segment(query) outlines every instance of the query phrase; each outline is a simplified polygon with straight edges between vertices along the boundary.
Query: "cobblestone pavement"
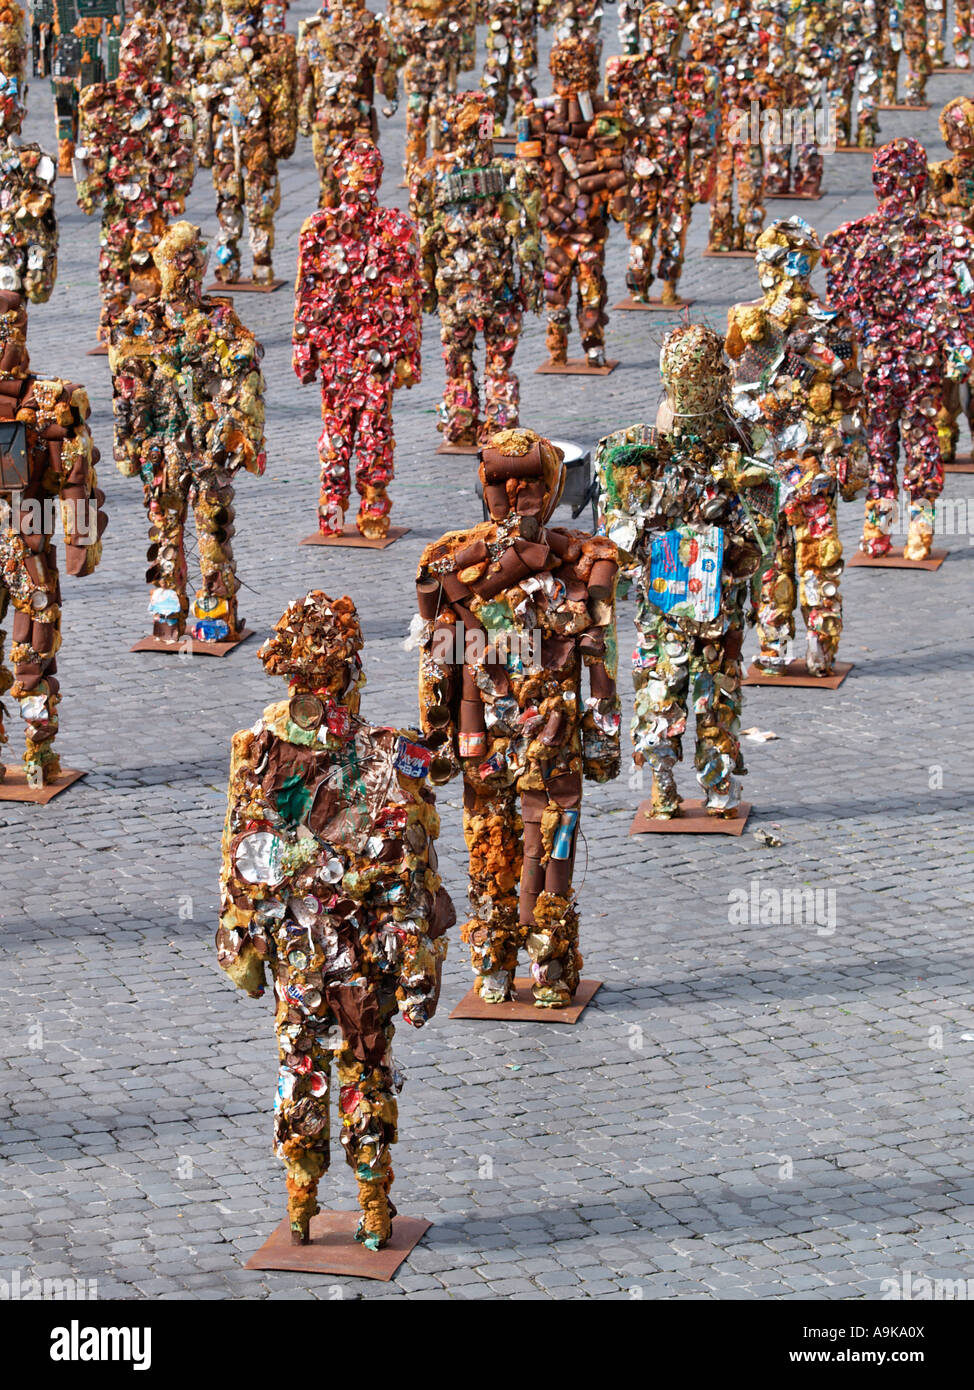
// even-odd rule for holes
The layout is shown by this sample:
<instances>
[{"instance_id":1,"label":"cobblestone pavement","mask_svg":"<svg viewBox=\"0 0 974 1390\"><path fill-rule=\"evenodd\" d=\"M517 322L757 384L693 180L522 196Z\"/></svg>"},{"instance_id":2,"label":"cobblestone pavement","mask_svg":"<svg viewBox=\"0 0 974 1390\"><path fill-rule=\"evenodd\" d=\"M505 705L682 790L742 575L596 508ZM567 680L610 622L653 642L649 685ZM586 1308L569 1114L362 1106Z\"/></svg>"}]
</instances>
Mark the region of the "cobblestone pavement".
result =
<instances>
[{"instance_id":1,"label":"cobblestone pavement","mask_svg":"<svg viewBox=\"0 0 974 1390\"><path fill-rule=\"evenodd\" d=\"M45 808L1 804L4 1032L0 1275L96 1279L99 1297L877 1298L890 1277L967 1277L974 1226L974 1162L969 1141L974 1049L970 940L974 866L964 827L974 783L969 740L974 554L973 477L947 480L959 522L940 573L851 570L844 581L851 676L838 692L748 690L743 724L776 732L778 741L750 745L752 818L742 838L627 836L641 789L628 777L587 792L579 870L585 973L605 983L578 1026L449 1022L447 1015L471 982L464 950L453 941L439 1018L419 1034L403 1027L397 1048L409 1072L396 1157L398 1207L436 1223L391 1284L244 1271L243 1264L284 1212L284 1172L269 1150L275 1063L270 1004L236 994L217 968L213 942L229 739L278 694L248 644L224 660L129 654L147 627L141 488L111 468L109 367L82 354L95 339L97 226L79 213L63 180L61 274L51 303L30 313L34 367L87 382L112 522L98 573L66 582L61 755L88 776ZM236 546L248 620L262 636L291 598L314 586L354 595L365 621L368 717L402 723L414 717L415 654L404 651L416 561L426 541L479 518L469 458L436 456L435 407L441 385L436 322L427 320L424 383L398 398L395 518L411 532L387 552L298 548L315 523L317 389L299 387L289 367L290 293L239 298L239 309L267 346L269 470L240 480ZM622 366L608 379L536 378L544 330L531 320L519 352L525 424L580 443L655 412L660 315L615 314L607 344ZM705 210L696 210L683 285L697 300L692 314L721 327L729 304L757 293L750 262L704 260ZM829 157L826 195L819 204L769 203L771 216L803 211L823 232L871 207L867 157ZM304 140L285 171L276 265L293 278L299 225L316 201L311 149ZM732 921L731 894L751 887L818 891L818 919L800 925ZM465 880L458 794L441 795L443 877L462 910ZM916 133L939 152L935 113L963 79L934 77L930 112L883 114L885 135ZM383 128L387 199L401 206L402 112ZM30 136L52 142L53 122L45 83L33 84ZM353 1207L354 1187L340 1156L321 1190L326 1203ZM201 173L188 212L213 234L213 190ZM612 232L609 279L615 299L624 294L624 236ZM859 504L844 508L844 541L856 543ZM781 846L758 844L752 831L772 831Z\"/></svg>"}]
</instances>

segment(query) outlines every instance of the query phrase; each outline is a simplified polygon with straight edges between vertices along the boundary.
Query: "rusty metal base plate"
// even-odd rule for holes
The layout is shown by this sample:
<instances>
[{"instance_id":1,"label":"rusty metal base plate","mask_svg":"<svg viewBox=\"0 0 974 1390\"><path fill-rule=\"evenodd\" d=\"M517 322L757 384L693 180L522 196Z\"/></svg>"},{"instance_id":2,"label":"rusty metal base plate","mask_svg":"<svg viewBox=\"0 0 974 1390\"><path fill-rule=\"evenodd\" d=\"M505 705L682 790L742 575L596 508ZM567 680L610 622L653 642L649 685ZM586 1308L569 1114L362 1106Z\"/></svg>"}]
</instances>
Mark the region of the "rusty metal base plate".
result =
<instances>
[{"instance_id":1,"label":"rusty metal base plate","mask_svg":"<svg viewBox=\"0 0 974 1390\"><path fill-rule=\"evenodd\" d=\"M705 249L702 254L706 258L743 259L754 260L756 251L738 250L719 251L717 250Z\"/></svg>"},{"instance_id":2,"label":"rusty metal base plate","mask_svg":"<svg viewBox=\"0 0 974 1390\"><path fill-rule=\"evenodd\" d=\"M38 788L28 787L23 767L7 767L6 777L0 784L0 802L15 802L45 805L75 782L86 775L84 771L63 768L54 781Z\"/></svg>"},{"instance_id":3,"label":"rusty metal base plate","mask_svg":"<svg viewBox=\"0 0 974 1390\"><path fill-rule=\"evenodd\" d=\"M480 446L476 444L457 444L443 443L435 451L437 455L465 455L469 456L479 454Z\"/></svg>"},{"instance_id":4,"label":"rusty metal base plate","mask_svg":"<svg viewBox=\"0 0 974 1390\"><path fill-rule=\"evenodd\" d=\"M929 103L916 104L894 103L877 103L876 109L882 111L901 111L922 112L930 109Z\"/></svg>"},{"instance_id":5,"label":"rusty metal base plate","mask_svg":"<svg viewBox=\"0 0 974 1390\"><path fill-rule=\"evenodd\" d=\"M408 533L409 528L401 527L390 527L385 537L371 538L363 536L353 524L346 524L341 534L324 534L319 531L302 539L299 544L303 545L377 549L381 550L387 548Z\"/></svg>"},{"instance_id":6,"label":"rusty metal base plate","mask_svg":"<svg viewBox=\"0 0 974 1390\"><path fill-rule=\"evenodd\" d=\"M109 352L109 348L105 343L100 343L91 349L87 350L86 356L108 356Z\"/></svg>"},{"instance_id":7,"label":"rusty metal base plate","mask_svg":"<svg viewBox=\"0 0 974 1390\"><path fill-rule=\"evenodd\" d=\"M856 145L837 145L834 152L845 154L859 154L873 156L877 147L863 147Z\"/></svg>"},{"instance_id":8,"label":"rusty metal base plate","mask_svg":"<svg viewBox=\"0 0 974 1390\"><path fill-rule=\"evenodd\" d=\"M645 833L702 833L721 834L739 837L743 832L752 804L745 802L740 803L737 816L732 819L708 816L701 800L683 800L680 815L672 818L657 818L652 815L652 802L651 797L640 804L629 831L630 836Z\"/></svg>"},{"instance_id":9,"label":"rusty metal base plate","mask_svg":"<svg viewBox=\"0 0 974 1390\"><path fill-rule=\"evenodd\" d=\"M465 1019L575 1024L603 983L596 980L580 980L572 1004L560 1009L539 1008L534 1004L531 979L515 977L514 986L516 999L496 1004L486 1003L473 987L449 1015L450 1019Z\"/></svg>"},{"instance_id":10,"label":"rusty metal base plate","mask_svg":"<svg viewBox=\"0 0 974 1390\"><path fill-rule=\"evenodd\" d=\"M223 657L227 655L253 635L253 630L244 627L237 639L222 641L203 641L187 635L176 641L170 641L154 636L143 638L131 648L131 652L160 652L168 654L185 654Z\"/></svg>"},{"instance_id":11,"label":"rusty metal base plate","mask_svg":"<svg viewBox=\"0 0 974 1390\"><path fill-rule=\"evenodd\" d=\"M822 189L816 193L802 193L798 192L776 193L768 193L765 195L768 200L785 200L808 201L817 201L822 199L826 194L828 190Z\"/></svg>"},{"instance_id":12,"label":"rusty metal base plate","mask_svg":"<svg viewBox=\"0 0 974 1390\"><path fill-rule=\"evenodd\" d=\"M205 293L210 294L258 293L270 294L282 288L287 282L283 279L275 279L265 283L258 283L252 280L243 280L231 282L225 282L215 281L206 287Z\"/></svg>"},{"instance_id":13,"label":"rusty metal base plate","mask_svg":"<svg viewBox=\"0 0 974 1390\"><path fill-rule=\"evenodd\" d=\"M789 662L780 676L772 675L753 664L749 667L745 678L741 684L745 686L775 686L834 689L839 687L853 667L852 663L836 662L830 675L818 676L809 673L806 663L800 660Z\"/></svg>"},{"instance_id":14,"label":"rusty metal base plate","mask_svg":"<svg viewBox=\"0 0 974 1390\"><path fill-rule=\"evenodd\" d=\"M872 557L858 550L845 560L846 568L855 567L872 567L927 570L936 571L943 563L947 555L947 550L933 550L927 559L917 561L904 558L904 547L894 547L884 557Z\"/></svg>"},{"instance_id":15,"label":"rusty metal base plate","mask_svg":"<svg viewBox=\"0 0 974 1390\"><path fill-rule=\"evenodd\" d=\"M651 297L648 302L639 301L630 296L612 306L613 311L635 311L673 313L680 312L694 304L694 299L682 299L676 304L664 304L660 298Z\"/></svg>"},{"instance_id":16,"label":"rusty metal base plate","mask_svg":"<svg viewBox=\"0 0 974 1390\"><path fill-rule=\"evenodd\" d=\"M310 1229L311 1241L306 1245L292 1244L288 1219L284 1217L268 1239L248 1261L244 1268L342 1275L388 1282L432 1225L425 1219L396 1216L392 1223L392 1233L388 1245L377 1251L370 1250L354 1240L360 1212L322 1212L312 1218Z\"/></svg>"},{"instance_id":17,"label":"rusty metal base plate","mask_svg":"<svg viewBox=\"0 0 974 1390\"><path fill-rule=\"evenodd\" d=\"M970 454L965 454L961 455L956 455L953 462L944 464L944 473L969 474L974 474L974 457Z\"/></svg>"},{"instance_id":18,"label":"rusty metal base plate","mask_svg":"<svg viewBox=\"0 0 974 1390\"><path fill-rule=\"evenodd\" d=\"M619 364L618 360L607 360L604 366L591 366L585 358L569 359L562 363L555 363L549 360L537 369L535 374L553 374L607 376L612 373Z\"/></svg>"}]
</instances>

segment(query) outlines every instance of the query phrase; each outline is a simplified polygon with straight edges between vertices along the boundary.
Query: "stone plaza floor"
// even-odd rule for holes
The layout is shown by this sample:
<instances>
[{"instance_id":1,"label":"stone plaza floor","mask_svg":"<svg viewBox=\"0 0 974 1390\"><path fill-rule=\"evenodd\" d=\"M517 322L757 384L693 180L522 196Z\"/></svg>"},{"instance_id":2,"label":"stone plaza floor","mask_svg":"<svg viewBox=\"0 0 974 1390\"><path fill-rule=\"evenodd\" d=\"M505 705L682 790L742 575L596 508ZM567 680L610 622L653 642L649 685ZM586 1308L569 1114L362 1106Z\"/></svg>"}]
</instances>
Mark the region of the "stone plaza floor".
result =
<instances>
[{"instance_id":1,"label":"stone plaza floor","mask_svg":"<svg viewBox=\"0 0 974 1390\"><path fill-rule=\"evenodd\" d=\"M950 476L949 558L937 573L853 569L843 579L850 678L836 691L748 689L742 724L777 734L776 741L748 743L750 820L742 837L627 834L643 788L636 773L586 791L577 871L586 975L605 983L577 1026L449 1021L471 978L465 948L453 939L437 1018L422 1032L400 1027L396 1050L406 1069L394 1192L400 1211L435 1223L390 1284L243 1269L285 1210L284 1170L269 1148L276 1065L270 1002L238 995L218 969L213 941L230 736L281 693L255 658L258 644L291 599L314 587L355 598L365 626L366 717L404 725L416 720L416 653L404 650L420 550L444 531L480 520L471 458L435 455L441 376L437 320L426 319L423 383L397 396L394 519L410 532L386 552L298 547L315 525L319 394L290 371L291 291L238 297L237 310L266 346L267 475L238 479L236 537L243 612L258 636L223 660L129 653L148 628L142 488L113 469L108 360L83 354L96 341L98 224L76 210L70 180L59 181L61 273L51 302L29 313L33 369L86 383L111 520L102 565L91 578L65 581L60 753L87 776L44 808L1 803L0 1276L95 1280L100 1298L877 1298L903 1277L967 1278L974 1230L974 1161L969 1134L974 1058L973 862L970 838L974 543L974 476ZM607 351L622 364L609 378L539 377L544 324L528 318L519 352L523 424L588 447L612 428L653 418L660 393L656 356L669 316L619 312L609 322ZM682 285L696 319L722 329L728 305L758 293L752 262L703 259L707 209L695 209ZM823 233L872 208L868 156L832 154L819 203L768 201L768 219L802 213ZM317 203L310 143L304 139L284 169L275 268L293 282L299 226ZM929 112L883 112L883 136L917 134L940 159L937 111L969 78L934 76ZM458 787L441 792L441 872L462 916L466 901ZM742 921L732 903L805 887L817 893L815 921ZM386 200L402 208L403 106L382 128ZM52 100L42 81L32 82L28 136L53 144ZM322 1202L352 1208L355 1187L337 1145ZM632 600L621 605L623 728L631 715ZM187 212L209 235L215 231L213 186L201 170ZM624 296L625 236L617 226L609 239L610 304ZM856 547L860 502L842 507L843 540ZM19 758L20 721L11 710L8 762ZM605 51L617 50L614 13L607 12ZM291 8L290 29L312 7L304 0Z\"/></svg>"}]
</instances>

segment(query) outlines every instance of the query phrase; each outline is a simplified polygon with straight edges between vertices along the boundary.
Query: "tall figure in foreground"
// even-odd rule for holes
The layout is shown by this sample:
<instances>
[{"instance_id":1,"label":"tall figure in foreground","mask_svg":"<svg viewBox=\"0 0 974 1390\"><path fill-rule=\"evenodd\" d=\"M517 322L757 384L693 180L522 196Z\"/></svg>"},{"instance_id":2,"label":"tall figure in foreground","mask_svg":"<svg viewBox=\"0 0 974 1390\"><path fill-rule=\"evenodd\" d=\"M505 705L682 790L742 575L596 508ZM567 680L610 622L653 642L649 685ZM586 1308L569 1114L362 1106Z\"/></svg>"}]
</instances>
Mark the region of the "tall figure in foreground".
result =
<instances>
[{"instance_id":1,"label":"tall figure in foreground","mask_svg":"<svg viewBox=\"0 0 974 1390\"><path fill-rule=\"evenodd\" d=\"M848 314L862 343L864 395L868 403L867 439L870 470L861 547L871 557L889 554L897 493L897 458L901 445L905 456L903 484L908 499L909 517L905 559L922 560L929 556L934 530L934 508L944 483L937 424L943 406L943 379L963 379L970 371L974 333L974 237L957 222L946 229L923 211L929 181L924 147L913 139L898 139L878 149L873 158L873 183L878 203L877 210L830 233L823 245L829 303Z\"/></svg>"},{"instance_id":2,"label":"tall figure in foreground","mask_svg":"<svg viewBox=\"0 0 974 1390\"><path fill-rule=\"evenodd\" d=\"M579 920L572 879L584 778L604 782L619 771L619 708L616 690L615 592L618 566L616 548L606 539L547 525L565 483L561 451L530 429L499 431L481 451L480 475L490 520L469 530L448 533L424 551L418 572L421 724L435 753L430 776L438 784L462 773L465 837L470 857L469 895L472 915L464 927L480 997L490 1004L511 1000L519 947L530 956L535 1005L547 1009L566 1007L574 996L580 979ZM588 667L590 695L582 694L582 669Z\"/></svg>"},{"instance_id":3,"label":"tall figure in foreground","mask_svg":"<svg viewBox=\"0 0 974 1390\"><path fill-rule=\"evenodd\" d=\"M359 715L362 635L353 601L314 591L290 604L259 653L266 670L288 681L288 697L267 707L255 726L233 736L221 882L221 913L217 941L220 964L240 990L259 998L270 970L274 987L280 1067L276 1105L275 1150L287 1167L288 1213L293 1242L307 1243L320 1180L330 1165L329 1129L334 1065L345 1155L356 1177L362 1214L356 1238L374 1251L389 1242L393 1219L391 1146L397 1138L397 1099L403 1081L391 1051L396 1013L419 1028L435 1013L449 928L456 922L452 905L435 871L439 818L425 780L430 756L413 731L371 725Z\"/></svg>"},{"instance_id":4,"label":"tall figure in foreground","mask_svg":"<svg viewBox=\"0 0 974 1390\"><path fill-rule=\"evenodd\" d=\"M734 306L729 312L726 345L734 381L732 409L749 424L753 455L771 464L780 481L781 507L774 559L763 575L758 606L759 653L756 664L768 674L784 675L795 630L795 607L798 599L807 630L806 666L812 676L832 674L842 628L842 603L839 586L843 565L837 518L837 493L850 502L865 486L868 468L863 429L862 380L854 331L847 317L821 303L809 280L821 254L818 236L808 223L798 216L771 224L758 238L756 260L763 295L760 300Z\"/></svg>"},{"instance_id":5,"label":"tall figure in foreground","mask_svg":"<svg viewBox=\"0 0 974 1390\"><path fill-rule=\"evenodd\" d=\"M397 387L414 385L421 377L421 286L416 228L402 213L377 204L383 166L380 154L370 140L348 141L338 152L332 175L339 198L338 207L321 209L301 228L294 322L293 367L303 384L321 376L323 428L318 443L321 472L319 527L324 535L341 535L351 490L351 460L357 450L356 486L361 498L356 525L363 537L382 538L389 532L391 504L387 491L394 470L393 395Z\"/></svg>"},{"instance_id":6,"label":"tall figure in foreground","mask_svg":"<svg viewBox=\"0 0 974 1390\"><path fill-rule=\"evenodd\" d=\"M696 719L695 767L708 816L736 818L741 800L740 774L744 771L739 738L741 703L741 654L749 582L772 552L777 514L777 489L770 464L748 457L749 440L727 407L728 378L719 334L693 323L670 332L663 344L660 365L665 394L655 427L639 425L615 432L599 443L597 459L606 532L629 557L637 583L637 647L633 655L635 700L632 734L635 765L651 764L653 816L668 819L682 814L676 776L691 707Z\"/></svg>"},{"instance_id":7,"label":"tall figure in foreground","mask_svg":"<svg viewBox=\"0 0 974 1390\"><path fill-rule=\"evenodd\" d=\"M184 531L190 505L195 513L202 580L194 601L192 635L199 641L234 641L244 627L237 608L238 582L230 540L234 530L233 474L241 469L260 474L264 469L262 347L241 323L228 299L204 297L201 290L207 255L197 227L183 221L173 224L152 252L160 277L160 294L126 310L112 326L109 359L113 375L116 464L123 475L141 477L150 530L147 577L152 589L149 606L154 636L173 643L184 635L189 605Z\"/></svg>"}]
</instances>

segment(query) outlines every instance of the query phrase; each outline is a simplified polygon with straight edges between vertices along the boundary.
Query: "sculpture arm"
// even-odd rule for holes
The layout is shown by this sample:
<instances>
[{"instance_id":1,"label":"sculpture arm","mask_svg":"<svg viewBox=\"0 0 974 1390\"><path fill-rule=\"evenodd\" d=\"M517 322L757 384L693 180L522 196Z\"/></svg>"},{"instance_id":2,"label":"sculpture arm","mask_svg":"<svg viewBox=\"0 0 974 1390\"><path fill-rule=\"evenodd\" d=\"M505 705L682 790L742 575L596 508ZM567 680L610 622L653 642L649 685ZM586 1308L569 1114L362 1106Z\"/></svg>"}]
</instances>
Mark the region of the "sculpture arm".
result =
<instances>
[{"instance_id":1,"label":"sculpture arm","mask_svg":"<svg viewBox=\"0 0 974 1390\"><path fill-rule=\"evenodd\" d=\"M254 767L253 749L255 736L251 729L234 734L232 744L227 808L221 846L220 915L216 939L219 964L237 987L252 997L261 997L266 986L263 954L256 947L251 933L256 909L254 900L239 889L232 857L234 830L245 797L244 786L247 775Z\"/></svg>"}]
</instances>

